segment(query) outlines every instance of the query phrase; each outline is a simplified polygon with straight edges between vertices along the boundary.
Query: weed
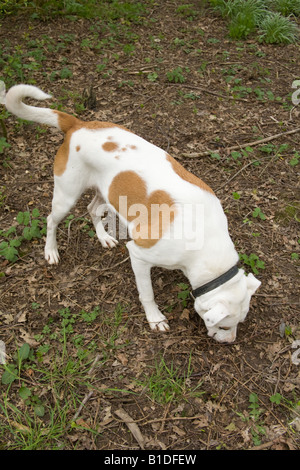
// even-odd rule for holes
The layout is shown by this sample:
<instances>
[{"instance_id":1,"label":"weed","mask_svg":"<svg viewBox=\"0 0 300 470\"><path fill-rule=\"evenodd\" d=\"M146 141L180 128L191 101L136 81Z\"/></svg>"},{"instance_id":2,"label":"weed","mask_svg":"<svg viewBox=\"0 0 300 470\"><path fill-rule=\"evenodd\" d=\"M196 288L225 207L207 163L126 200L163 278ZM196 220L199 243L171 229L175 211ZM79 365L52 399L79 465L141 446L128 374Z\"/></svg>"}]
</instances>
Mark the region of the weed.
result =
<instances>
[{"instance_id":1,"label":"weed","mask_svg":"<svg viewBox=\"0 0 300 470\"><path fill-rule=\"evenodd\" d=\"M189 19L189 20L193 20L198 16L198 12L194 9L194 5L192 4L184 4L177 7L176 12L176 13Z\"/></svg>"},{"instance_id":2,"label":"weed","mask_svg":"<svg viewBox=\"0 0 300 470\"><path fill-rule=\"evenodd\" d=\"M71 425L70 420L81 401L79 394L80 388L90 386L91 378L88 373L93 358L89 356L89 351L82 351L75 356L71 356L66 352L67 344L65 340L62 350L56 351L49 361L42 365L36 362L39 358L27 343L23 344L17 351L12 362L4 366L4 371L2 375L2 390L0 406L2 419L0 433L0 439L4 442L4 434L11 436L8 445L10 449L35 450L58 448L64 445L56 441L67 433ZM11 396L16 396L19 404L17 409L11 402ZM46 390L51 390L50 397L47 396ZM34 374L35 380L31 381L32 374ZM47 420L40 420L46 415ZM88 430L97 433L96 430Z\"/></svg>"},{"instance_id":3,"label":"weed","mask_svg":"<svg viewBox=\"0 0 300 470\"><path fill-rule=\"evenodd\" d=\"M262 1L256 0L247 0L249 1L239 2L239 8L235 7L233 17L229 25L229 34L231 38L236 39L243 39L247 37L256 30L257 25L265 10L264 6Z\"/></svg>"},{"instance_id":4,"label":"weed","mask_svg":"<svg viewBox=\"0 0 300 470\"><path fill-rule=\"evenodd\" d=\"M297 25L292 21L288 18L283 16L278 12L270 12L263 20L260 24L259 31L259 37L260 41L264 41L268 44L276 44L285 43L283 44L293 43L297 41L299 34L299 30Z\"/></svg>"},{"instance_id":5,"label":"weed","mask_svg":"<svg viewBox=\"0 0 300 470\"><path fill-rule=\"evenodd\" d=\"M147 77L150 82L155 82L158 78L158 74L156 72L152 72L148 74Z\"/></svg>"},{"instance_id":6,"label":"weed","mask_svg":"<svg viewBox=\"0 0 300 470\"><path fill-rule=\"evenodd\" d=\"M240 259L245 265L249 266L254 274L258 274L260 272L257 270L261 269L265 269L265 265L264 261L260 260L259 258L256 254L252 253L249 255L240 253L239 255Z\"/></svg>"},{"instance_id":7,"label":"weed","mask_svg":"<svg viewBox=\"0 0 300 470\"><path fill-rule=\"evenodd\" d=\"M10 148L11 146L7 141L5 137L0 137L0 154L4 153L4 149L6 148Z\"/></svg>"},{"instance_id":8,"label":"weed","mask_svg":"<svg viewBox=\"0 0 300 470\"><path fill-rule=\"evenodd\" d=\"M258 40L268 43L292 43L297 41L299 31L297 25L286 15L300 15L300 6L298 0L282 0L265 2L261 0L209 0L215 10L224 18L229 19L229 34L232 39L245 39L251 34L258 33Z\"/></svg>"},{"instance_id":9,"label":"weed","mask_svg":"<svg viewBox=\"0 0 300 470\"><path fill-rule=\"evenodd\" d=\"M273 395L270 398L271 403L275 404L276 405L281 405L291 410L295 410L296 409L300 406L300 402L299 398L296 398L295 401L289 400L288 400L281 395L281 394L277 392Z\"/></svg>"},{"instance_id":10,"label":"weed","mask_svg":"<svg viewBox=\"0 0 300 470\"><path fill-rule=\"evenodd\" d=\"M41 218L38 209L33 209L31 213L29 211L23 212L19 212L16 218L18 224L11 227L7 230L0 230L0 237L4 238L0 245L0 256L2 256L10 262L16 262L23 254L21 251L21 244L24 249L24 242L41 238L46 232L46 218Z\"/></svg>"},{"instance_id":11,"label":"weed","mask_svg":"<svg viewBox=\"0 0 300 470\"><path fill-rule=\"evenodd\" d=\"M251 431L252 436L254 444L255 445L260 445L261 443L260 436L266 434L266 432L263 426L263 424L260 420L260 417L263 412L263 411L260 407L258 400L258 397L256 393L251 393L249 396L249 407L248 407L250 411L249 414L252 419L254 422L254 426L252 426Z\"/></svg>"},{"instance_id":12,"label":"weed","mask_svg":"<svg viewBox=\"0 0 300 470\"><path fill-rule=\"evenodd\" d=\"M299 16L300 14L300 4L299 0L272 0L272 5L274 9L282 14L282 15L287 16L292 15Z\"/></svg>"},{"instance_id":13,"label":"weed","mask_svg":"<svg viewBox=\"0 0 300 470\"><path fill-rule=\"evenodd\" d=\"M187 303L187 301L190 297L190 289L188 285L184 283L179 283L178 286L180 288L180 292L178 292L177 296L181 301L182 306L185 307L186 307Z\"/></svg>"},{"instance_id":14,"label":"weed","mask_svg":"<svg viewBox=\"0 0 300 470\"><path fill-rule=\"evenodd\" d=\"M261 416L264 411L259 404L259 399L257 393L249 393L249 404L248 408L249 412L242 412L244 413L236 412L236 413L244 422L251 423L251 433L254 445L259 446L261 443L261 436L264 436L266 433L263 422Z\"/></svg>"},{"instance_id":15,"label":"weed","mask_svg":"<svg viewBox=\"0 0 300 470\"><path fill-rule=\"evenodd\" d=\"M176 67L176 68L168 72L167 73L167 78L169 82L178 83L184 83L186 80L185 76L183 74L184 72L182 68L180 67ZM186 68L186 72L189 72L189 70L190 69Z\"/></svg>"},{"instance_id":16,"label":"weed","mask_svg":"<svg viewBox=\"0 0 300 470\"><path fill-rule=\"evenodd\" d=\"M294 167L294 166L298 165L298 164L300 160L300 155L297 151L293 156L291 160L289 162L290 166Z\"/></svg>"},{"instance_id":17,"label":"weed","mask_svg":"<svg viewBox=\"0 0 300 470\"><path fill-rule=\"evenodd\" d=\"M265 215L261 210L259 207L256 207L252 213L252 217L257 218L259 218L261 220L266 220L266 216Z\"/></svg>"},{"instance_id":18,"label":"weed","mask_svg":"<svg viewBox=\"0 0 300 470\"><path fill-rule=\"evenodd\" d=\"M110 22L122 19L124 22L138 24L142 22L146 8L142 2L133 2L129 1L119 2L119 0L104 0L100 2L96 0L90 0L87 2L83 0L50 0L46 2L36 0L31 2L23 1L19 1L3 0L0 5L0 16L14 13L31 14L31 19L49 19L63 16L68 18L77 17L90 19L95 18L101 18L106 21Z\"/></svg>"},{"instance_id":19,"label":"weed","mask_svg":"<svg viewBox=\"0 0 300 470\"><path fill-rule=\"evenodd\" d=\"M148 392L151 398L158 403L165 404L183 399L186 397L200 397L205 392L199 391L199 389L203 383L198 383L195 388L190 388L190 378L192 373L191 364L191 357L190 355L186 375L182 375L179 370L175 368L173 363L167 365L166 361L162 357L159 362L155 362L154 370L150 376L145 375L143 380L137 380L138 385L143 386Z\"/></svg>"}]
</instances>

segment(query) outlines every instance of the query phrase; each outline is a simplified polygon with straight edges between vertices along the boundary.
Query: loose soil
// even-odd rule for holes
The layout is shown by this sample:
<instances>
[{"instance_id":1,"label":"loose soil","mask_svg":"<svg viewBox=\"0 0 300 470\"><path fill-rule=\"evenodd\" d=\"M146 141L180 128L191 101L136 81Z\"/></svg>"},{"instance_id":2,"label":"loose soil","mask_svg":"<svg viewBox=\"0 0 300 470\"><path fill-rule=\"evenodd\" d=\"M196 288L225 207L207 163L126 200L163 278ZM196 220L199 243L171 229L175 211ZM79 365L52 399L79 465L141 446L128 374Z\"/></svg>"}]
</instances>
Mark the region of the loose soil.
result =
<instances>
[{"instance_id":1,"label":"loose soil","mask_svg":"<svg viewBox=\"0 0 300 470\"><path fill-rule=\"evenodd\" d=\"M169 333L155 333L150 330L140 305L124 239L114 250L103 250L99 242L88 233L92 228L86 208L93 192L86 193L75 207L70 225L61 224L58 234L61 261L58 266L48 266L43 258L44 238L22 244L22 256L15 264L1 258L0 331L10 363L21 344L28 343L35 354L7 392L7 385L1 385L2 397L8 392L9 402L24 413L33 414L32 407L20 399L17 391L23 382L39 397L47 412L35 420L48 430L50 409L68 402L65 435L42 443L43 448L128 450L144 448L152 450L239 449L296 449L299 443L299 367L292 360L292 342L300 338L299 317L299 236L299 166L290 163L300 148L300 132L284 135L286 131L297 129L300 123L299 108L291 103L292 83L299 75L299 45L278 46L261 44L254 38L241 42L228 39L226 24L206 8L195 7L199 14L191 19L176 12L179 1L155 2L151 9L147 24L130 26L136 35L133 49L127 48L128 38L113 44L108 31L100 27L98 21L58 19L45 22L18 17L8 17L1 21L1 44L7 44L7 54L13 54L18 44L25 52L32 42L47 36L57 48L53 51L44 40L42 68L24 71L24 83L33 82L54 97L54 105L85 120L106 120L121 124L170 153L186 168L209 184L220 199L227 214L230 233L239 253L256 254L266 267L256 274L263 284L252 300L247 320L239 326L236 342L230 345L217 343L209 337L189 298L184 305L178 295L181 291L179 283L188 283L181 272L153 269L152 276L157 303L169 318ZM54 156L63 136L52 129L30 124L20 124L11 116L5 120L10 148L2 152L1 179L1 230L15 225L18 212L37 208L44 218L50 212L53 182L52 171ZM88 379L71 383L66 373L48 381L41 371L67 359L78 361L78 345L89 354L85 366ZM175 372L183 387L179 394L154 396L147 381L162 361ZM61 340L61 309L67 309L76 318L65 342ZM80 320L80 311L93 312L97 306L102 313L90 324ZM262 144L240 149L244 144L282 133L264 148ZM166 74L180 66L184 82L170 82ZM121 410L128 414L140 432L139 438L128 428ZM7 433L1 446L8 449L14 447L15 435ZM251 215L258 206L266 219ZM280 405L269 401L275 394L282 399ZM60 76L63 68L71 70L72 76ZM256 415L250 407L253 398L259 411ZM38 355L39 348L46 344L50 347ZM116 321L116 311L122 312L121 320ZM239 153L232 154L230 150L234 145ZM94 46L102 39L101 50ZM47 324L52 334L44 332ZM3 423L9 424L1 411ZM15 424L17 433L23 431Z\"/></svg>"}]
</instances>

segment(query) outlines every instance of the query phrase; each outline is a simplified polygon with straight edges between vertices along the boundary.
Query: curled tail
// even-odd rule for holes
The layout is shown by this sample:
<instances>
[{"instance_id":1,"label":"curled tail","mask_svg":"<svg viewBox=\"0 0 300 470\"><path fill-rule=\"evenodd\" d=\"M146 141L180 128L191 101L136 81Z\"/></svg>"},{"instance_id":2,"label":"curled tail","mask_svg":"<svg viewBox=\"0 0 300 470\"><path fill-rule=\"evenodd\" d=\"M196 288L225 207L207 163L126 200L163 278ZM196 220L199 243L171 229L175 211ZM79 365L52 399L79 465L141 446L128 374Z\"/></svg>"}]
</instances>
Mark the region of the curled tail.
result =
<instances>
[{"instance_id":1,"label":"curled tail","mask_svg":"<svg viewBox=\"0 0 300 470\"><path fill-rule=\"evenodd\" d=\"M3 82L0 82L0 103L5 105L8 111L20 118L26 120L40 123L55 127L64 132L66 132L76 124L77 120L75 117L49 108L35 107L24 104L22 100L25 98L32 98L38 100L43 100L51 98L51 96L45 93L37 87L23 84L14 86L5 94L5 86Z\"/></svg>"}]
</instances>

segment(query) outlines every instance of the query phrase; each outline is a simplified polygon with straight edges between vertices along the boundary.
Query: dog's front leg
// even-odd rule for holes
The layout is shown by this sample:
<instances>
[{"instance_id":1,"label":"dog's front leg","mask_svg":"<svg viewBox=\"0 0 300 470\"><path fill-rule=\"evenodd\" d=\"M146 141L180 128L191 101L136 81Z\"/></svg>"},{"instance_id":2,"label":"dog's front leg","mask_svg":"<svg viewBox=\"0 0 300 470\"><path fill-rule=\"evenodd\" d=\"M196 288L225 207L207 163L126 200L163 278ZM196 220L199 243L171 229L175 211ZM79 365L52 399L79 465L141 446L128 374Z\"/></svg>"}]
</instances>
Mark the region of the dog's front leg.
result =
<instances>
[{"instance_id":1,"label":"dog's front leg","mask_svg":"<svg viewBox=\"0 0 300 470\"><path fill-rule=\"evenodd\" d=\"M130 254L131 263L135 276L137 288L139 293L139 299L142 304L145 311L146 316L150 326L152 330L167 331L169 327L165 316L161 313L154 300L154 297L151 279L151 265L148 263L143 261L135 256L133 252L134 243L135 242L131 241L126 244Z\"/></svg>"}]
</instances>

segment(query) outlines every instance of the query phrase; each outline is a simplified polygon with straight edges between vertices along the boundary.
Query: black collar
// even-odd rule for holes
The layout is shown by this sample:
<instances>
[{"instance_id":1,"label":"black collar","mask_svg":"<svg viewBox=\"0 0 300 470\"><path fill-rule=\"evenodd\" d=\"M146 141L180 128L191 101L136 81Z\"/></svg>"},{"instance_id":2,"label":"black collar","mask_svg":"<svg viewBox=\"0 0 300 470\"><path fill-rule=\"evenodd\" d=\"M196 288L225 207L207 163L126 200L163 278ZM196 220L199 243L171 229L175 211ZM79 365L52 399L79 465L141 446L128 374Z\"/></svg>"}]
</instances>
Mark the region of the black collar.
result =
<instances>
[{"instance_id":1,"label":"black collar","mask_svg":"<svg viewBox=\"0 0 300 470\"><path fill-rule=\"evenodd\" d=\"M191 296L194 300L198 297L205 294L218 287L234 277L234 276L238 273L239 269L236 265L230 269L226 272L215 279L196 289L191 292Z\"/></svg>"}]
</instances>

